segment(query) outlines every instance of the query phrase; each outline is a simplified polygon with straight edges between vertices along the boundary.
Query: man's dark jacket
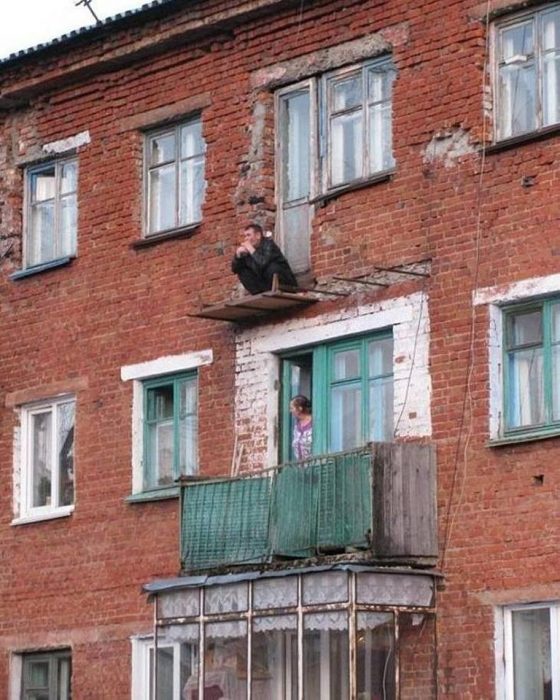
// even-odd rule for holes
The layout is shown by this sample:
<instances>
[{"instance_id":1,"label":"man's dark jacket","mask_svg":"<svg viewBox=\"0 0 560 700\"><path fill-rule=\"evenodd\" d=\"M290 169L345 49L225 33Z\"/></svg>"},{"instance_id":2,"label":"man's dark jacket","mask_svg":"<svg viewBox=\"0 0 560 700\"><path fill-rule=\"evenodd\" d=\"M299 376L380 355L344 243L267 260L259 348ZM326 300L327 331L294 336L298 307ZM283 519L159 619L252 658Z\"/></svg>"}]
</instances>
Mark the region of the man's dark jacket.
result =
<instances>
[{"instance_id":1,"label":"man's dark jacket","mask_svg":"<svg viewBox=\"0 0 560 700\"><path fill-rule=\"evenodd\" d=\"M252 295L272 289L273 275L277 273L280 285L293 287L297 287L297 281L288 263L281 250L272 239L263 237L253 253L239 257L235 256L232 261L232 271L237 274L244 285Z\"/></svg>"}]
</instances>

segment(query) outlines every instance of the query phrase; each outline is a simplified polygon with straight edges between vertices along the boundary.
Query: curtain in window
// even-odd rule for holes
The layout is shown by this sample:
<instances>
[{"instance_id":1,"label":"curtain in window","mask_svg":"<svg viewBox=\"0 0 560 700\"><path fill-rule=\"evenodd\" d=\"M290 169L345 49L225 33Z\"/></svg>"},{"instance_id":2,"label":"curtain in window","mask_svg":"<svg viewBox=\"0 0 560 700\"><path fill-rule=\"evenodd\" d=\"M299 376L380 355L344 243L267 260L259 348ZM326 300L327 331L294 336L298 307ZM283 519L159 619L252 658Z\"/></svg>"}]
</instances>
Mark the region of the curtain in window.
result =
<instances>
[{"instance_id":1,"label":"curtain in window","mask_svg":"<svg viewBox=\"0 0 560 700\"><path fill-rule=\"evenodd\" d=\"M537 82L535 65L532 20L503 30L501 36L501 50L499 74L500 92L500 136L503 138L530 131L536 128Z\"/></svg>"},{"instance_id":2,"label":"curtain in window","mask_svg":"<svg viewBox=\"0 0 560 700\"><path fill-rule=\"evenodd\" d=\"M542 30L543 36L543 125L550 125L560 121L560 23L560 10L556 10L543 14L542 20L543 26Z\"/></svg>"},{"instance_id":3,"label":"curtain in window","mask_svg":"<svg viewBox=\"0 0 560 700\"><path fill-rule=\"evenodd\" d=\"M534 609L512 611L513 660L514 672L514 688L515 700L549 700L551 696L551 649L550 626L550 612L548 608Z\"/></svg>"}]
</instances>

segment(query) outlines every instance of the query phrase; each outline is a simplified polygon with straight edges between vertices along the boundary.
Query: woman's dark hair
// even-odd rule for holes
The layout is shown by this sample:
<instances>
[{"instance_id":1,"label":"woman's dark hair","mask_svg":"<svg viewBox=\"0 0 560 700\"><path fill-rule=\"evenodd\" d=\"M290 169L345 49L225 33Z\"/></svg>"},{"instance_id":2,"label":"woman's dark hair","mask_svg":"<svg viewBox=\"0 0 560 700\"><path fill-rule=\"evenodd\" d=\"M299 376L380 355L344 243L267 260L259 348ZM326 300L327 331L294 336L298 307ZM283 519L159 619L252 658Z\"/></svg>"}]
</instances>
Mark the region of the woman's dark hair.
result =
<instances>
[{"instance_id":1,"label":"woman's dark hair","mask_svg":"<svg viewBox=\"0 0 560 700\"><path fill-rule=\"evenodd\" d=\"M304 413L311 414L312 409L312 405L310 399L304 395L297 395L290 400L293 406L298 408Z\"/></svg>"}]
</instances>

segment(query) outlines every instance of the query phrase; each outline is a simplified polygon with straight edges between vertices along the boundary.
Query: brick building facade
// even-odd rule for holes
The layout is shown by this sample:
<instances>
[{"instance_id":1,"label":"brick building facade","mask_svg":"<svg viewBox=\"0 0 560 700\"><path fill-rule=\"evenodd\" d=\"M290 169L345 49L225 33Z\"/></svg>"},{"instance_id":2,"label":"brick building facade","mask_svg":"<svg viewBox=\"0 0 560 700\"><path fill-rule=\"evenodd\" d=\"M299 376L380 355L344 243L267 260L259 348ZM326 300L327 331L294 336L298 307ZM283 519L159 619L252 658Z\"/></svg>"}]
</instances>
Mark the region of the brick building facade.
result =
<instances>
[{"instance_id":1,"label":"brick building facade","mask_svg":"<svg viewBox=\"0 0 560 700\"><path fill-rule=\"evenodd\" d=\"M560 206L553 197L560 161L560 4L517 0L392 3L369 0L154 1L142 9L0 62L0 561L0 695L7 698L148 699L153 685L161 698L427 698L560 700L560 543L556 446L560 429ZM258 221L282 245L304 291L282 290L245 298L229 264L247 221ZM313 402L313 455L302 465L293 464L289 400L305 393Z\"/></svg>"}]
</instances>

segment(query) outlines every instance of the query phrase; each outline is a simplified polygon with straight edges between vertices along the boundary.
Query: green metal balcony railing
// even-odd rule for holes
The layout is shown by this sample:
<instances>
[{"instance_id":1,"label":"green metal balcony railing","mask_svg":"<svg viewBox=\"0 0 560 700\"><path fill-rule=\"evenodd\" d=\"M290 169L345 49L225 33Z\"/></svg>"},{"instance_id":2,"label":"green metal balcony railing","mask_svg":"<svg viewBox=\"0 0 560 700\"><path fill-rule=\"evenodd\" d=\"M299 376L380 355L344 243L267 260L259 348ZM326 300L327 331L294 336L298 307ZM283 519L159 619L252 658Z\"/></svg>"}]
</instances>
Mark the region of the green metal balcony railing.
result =
<instances>
[{"instance_id":1,"label":"green metal balcony railing","mask_svg":"<svg viewBox=\"0 0 560 700\"><path fill-rule=\"evenodd\" d=\"M181 484L181 562L184 573L250 563L266 563L277 557L288 558L305 557L344 551L348 548L372 549L385 557L432 556L438 554L435 539L435 462L432 449L424 445L398 445L377 443L356 451L314 457L304 462L291 463L254 475L204 480L183 480Z\"/></svg>"}]
</instances>

